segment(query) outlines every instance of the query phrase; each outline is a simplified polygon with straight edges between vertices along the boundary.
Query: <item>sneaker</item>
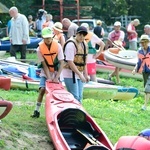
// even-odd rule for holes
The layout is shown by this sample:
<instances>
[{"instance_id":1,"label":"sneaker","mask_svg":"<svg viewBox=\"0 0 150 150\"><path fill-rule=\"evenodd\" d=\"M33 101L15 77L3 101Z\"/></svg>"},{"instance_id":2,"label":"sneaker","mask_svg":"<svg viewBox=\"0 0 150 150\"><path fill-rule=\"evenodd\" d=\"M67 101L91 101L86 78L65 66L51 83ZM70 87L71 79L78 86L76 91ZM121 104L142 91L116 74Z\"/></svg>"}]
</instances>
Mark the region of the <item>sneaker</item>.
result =
<instances>
[{"instance_id":1,"label":"sneaker","mask_svg":"<svg viewBox=\"0 0 150 150\"><path fill-rule=\"evenodd\" d=\"M30 116L33 118L39 118L40 116L40 111L39 113L36 109L33 114L33 115Z\"/></svg>"},{"instance_id":2,"label":"sneaker","mask_svg":"<svg viewBox=\"0 0 150 150\"><path fill-rule=\"evenodd\" d=\"M143 105L141 109L142 110L146 111L144 110L146 110L146 106Z\"/></svg>"}]
</instances>

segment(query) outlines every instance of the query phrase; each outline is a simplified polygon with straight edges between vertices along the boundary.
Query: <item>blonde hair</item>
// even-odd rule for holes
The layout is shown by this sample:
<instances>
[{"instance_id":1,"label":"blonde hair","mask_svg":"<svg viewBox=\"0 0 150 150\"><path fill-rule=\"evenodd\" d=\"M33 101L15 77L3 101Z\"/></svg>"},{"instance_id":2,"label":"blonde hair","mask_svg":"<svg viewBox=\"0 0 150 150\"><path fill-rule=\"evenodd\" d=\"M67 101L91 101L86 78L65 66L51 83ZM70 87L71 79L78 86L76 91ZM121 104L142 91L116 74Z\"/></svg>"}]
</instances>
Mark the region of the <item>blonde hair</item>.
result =
<instances>
[{"instance_id":1,"label":"blonde hair","mask_svg":"<svg viewBox=\"0 0 150 150\"><path fill-rule=\"evenodd\" d=\"M97 25L102 25L102 21L101 20L97 20Z\"/></svg>"}]
</instances>

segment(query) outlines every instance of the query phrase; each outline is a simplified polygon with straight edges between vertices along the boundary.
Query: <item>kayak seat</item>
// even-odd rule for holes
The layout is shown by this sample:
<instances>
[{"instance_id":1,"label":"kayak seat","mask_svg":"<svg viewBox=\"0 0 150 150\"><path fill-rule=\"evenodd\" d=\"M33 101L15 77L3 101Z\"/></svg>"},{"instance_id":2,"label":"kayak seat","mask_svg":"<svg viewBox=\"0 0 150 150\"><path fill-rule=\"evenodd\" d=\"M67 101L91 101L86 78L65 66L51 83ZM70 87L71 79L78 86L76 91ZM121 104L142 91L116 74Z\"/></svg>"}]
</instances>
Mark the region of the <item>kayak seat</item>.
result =
<instances>
[{"instance_id":1,"label":"kayak seat","mask_svg":"<svg viewBox=\"0 0 150 150\"><path fill-rule=\"evenodd\" d=\"M72 108L68 108L61 112L60 116L58 116L59 118L58 117L58 122L60 129L63 128L63 129L66 128L71 128L83 130L93 135L93 137L98 138L100 135L100 133L93 128L91 124L91 123L86 120L86 116L85 112L81 111L83 110Z\"/></svg>"},{"instance_id":2,"label":"kayak seat","mask_svg":"<svg viewBox=\"0 0 150 150\"><path fill-rule=\"evenodd\" d=\"M64 109L66 110L62 111L58 117L58 123L60 127L70 127L75 128L81 125L82 123L86 121L86 114L82 111L80 109L68 108L69 109Z\"/></svg>"},{"instance_id":3,"label":"kayak seat","mask_svg":"<svg viewBox=\"0 0 150 150\"><path fill-rule=\"evenodd\" d=\"M96 145L92 145L83 150L110 150L102 146Z\"/></svg>"}]
</instances>

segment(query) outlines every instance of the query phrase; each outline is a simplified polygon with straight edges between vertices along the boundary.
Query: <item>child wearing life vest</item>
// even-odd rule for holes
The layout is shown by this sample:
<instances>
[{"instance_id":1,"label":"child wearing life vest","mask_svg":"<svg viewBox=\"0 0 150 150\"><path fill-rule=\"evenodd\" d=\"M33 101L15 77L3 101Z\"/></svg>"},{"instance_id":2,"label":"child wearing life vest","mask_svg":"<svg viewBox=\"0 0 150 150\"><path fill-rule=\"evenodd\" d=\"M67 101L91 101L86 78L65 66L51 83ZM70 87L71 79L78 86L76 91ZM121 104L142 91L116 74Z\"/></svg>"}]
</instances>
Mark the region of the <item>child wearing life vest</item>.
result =
<instances>
[{"instance_id":1,"label":"child wearing life vest","mask_svg":"<svg viewBox=\"0 0 150 150\"><path fill-rule=\"evenodd\" d=\"M88 52L87 45L85 41L84 42L85 37L87 34L87 30L85 27L81 26L77 29L77 31L76 36L74 36L67 40L64 46L65 64L63 70L63 75L64 81L68 91L81 103L82 99L83 91L83 85L84 83L89 81L86 65L86 59Z\"/></svg>"},{"instance_id":2,"label":"child wearing life vest","mask_svg":"<svg viewBox=\"0 0 150 150\"><path fill-rule=\"evenodd\" d=\"M83 26L87 28L88 33L85 37L85 41L87 42L88 46L87 64L87 69L89 77L90 75L90 80L96 82L97 82L96 73L96 59L101 53L104 49L105 45L103 41L96 35L92 32L89 31L89 27L88 23L82 23L81 26ZM99 45L99 49L97 51L95 47L96 46L97 43Z\"/></svg>"},{"instance_id":3,"label":"child wearing life vest","mask_svg":"<svg viewBox=\"0 0 150 150\"><path fill-rule=\"evenodd\" d=\"M60 44L52 38L54 37L53 32L49 27L44 27L46 28L42 29L42 33L43 41L40 43L38 48L37 49L37 54L39 61L40 62L42 67L41 69L40 78L39 95L38 95L36 107L34 111L33 115L31 115L31 117L36 118L40 117L40 108L44 94L45 94L45 84L46 80L49 80L55 82L59 82L59 78L62 70L63 69L64 61L64 56L62 48Z\"/></svg>"},{"instance_id":4,"label":"child wearing life vest","mask_svg":"<svg viewBox=\"0 0 150 150\"><path fill-rule=\"evenodd\" d=\"M148 36L149 35L142 35L140 39L141 47L138 52L138 61L135 67L132 72L134 75L137 72L142 74L143 76L144 85L145 91L145 102L143 106L142 105L142 110L146 110L148 99L149 101L150 95L150 86L149 88L150 82L150 48L149 44L150 40Z\"/></svg>"}]
</instances>

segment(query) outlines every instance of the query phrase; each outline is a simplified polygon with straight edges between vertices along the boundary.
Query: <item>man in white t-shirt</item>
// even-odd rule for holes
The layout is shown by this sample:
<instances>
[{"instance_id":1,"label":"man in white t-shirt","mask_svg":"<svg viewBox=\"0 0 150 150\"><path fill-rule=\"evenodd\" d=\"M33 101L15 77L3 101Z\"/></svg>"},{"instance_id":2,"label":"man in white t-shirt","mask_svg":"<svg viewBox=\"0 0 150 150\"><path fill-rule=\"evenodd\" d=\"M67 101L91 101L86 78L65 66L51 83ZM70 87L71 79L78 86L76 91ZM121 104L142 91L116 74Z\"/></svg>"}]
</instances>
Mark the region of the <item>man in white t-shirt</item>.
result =
<instances>
[{"instance_id":1,"label":"man in white t-shirt","mask_svg":"<svg viewBox=\"0 0 150 150\"><path fill-rule=\"evenodd\" d=\"M21 59L26 59L26 55L27 45L28 44L30 43L29 32L29 28L28 21L25 15L19 13L17 8L16 7L12 7L9 9L9 13L12 18L11 21L11 26L9 34L10 42L11 42L10 53L11 56L17 57L16 54L17 50L19 50L21 55Z\"/></svg>"}]
</instances>

